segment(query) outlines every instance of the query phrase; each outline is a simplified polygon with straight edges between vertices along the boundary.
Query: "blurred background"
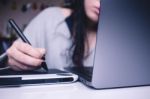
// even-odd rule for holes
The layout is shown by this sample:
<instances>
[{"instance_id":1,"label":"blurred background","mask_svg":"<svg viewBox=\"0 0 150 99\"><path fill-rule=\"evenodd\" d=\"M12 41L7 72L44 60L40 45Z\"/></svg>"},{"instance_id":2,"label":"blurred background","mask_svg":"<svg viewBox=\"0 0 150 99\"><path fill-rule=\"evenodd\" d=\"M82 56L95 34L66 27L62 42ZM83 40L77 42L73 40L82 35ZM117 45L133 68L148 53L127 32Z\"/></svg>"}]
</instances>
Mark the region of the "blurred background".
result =
<instances>
[{"instance_id":1,"label":"blurred background","mask_svg":"<svg viewBox=\"0 0 150 99\"><path fill-rule=\"evenodd\" d=\"M43 10L48 7L57 6L69 6L70 4L70 0L0 0L0 54L1 54L7 50L11 45L13 42L13 41L17 39L16 33L14 33L14 30L9 26L8 21L9 18L13 18L22 30L27 26L31 19L37 15L37 14Z\"/></svg>"}]
</instances>

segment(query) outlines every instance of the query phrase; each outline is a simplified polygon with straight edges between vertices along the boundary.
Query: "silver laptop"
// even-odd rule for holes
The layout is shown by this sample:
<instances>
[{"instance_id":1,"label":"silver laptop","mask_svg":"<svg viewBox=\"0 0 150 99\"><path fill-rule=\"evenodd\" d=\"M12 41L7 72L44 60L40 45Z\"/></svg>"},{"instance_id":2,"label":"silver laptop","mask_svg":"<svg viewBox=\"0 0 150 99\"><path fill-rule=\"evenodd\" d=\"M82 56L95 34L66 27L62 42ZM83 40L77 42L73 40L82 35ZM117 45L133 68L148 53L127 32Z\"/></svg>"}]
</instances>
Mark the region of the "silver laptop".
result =
<instances>
[{"instance_id":1,"label":"silver laptop","mask_svg":"<svg viewBox=\"0 0 150 99\"><path fill-rule=\"evenodd\" d=\"M77 68L75 67L70 69L75 73L78 74L81 81L87 85L97 89L116 88L122 87L137 86L150 85L150 30L150 5L149 0L101 0L101 8L100 13L98 30L97 37L97 42L96 49L95 53L94 66L88 67L84 67Z\"/></svg>"}]
</instances>

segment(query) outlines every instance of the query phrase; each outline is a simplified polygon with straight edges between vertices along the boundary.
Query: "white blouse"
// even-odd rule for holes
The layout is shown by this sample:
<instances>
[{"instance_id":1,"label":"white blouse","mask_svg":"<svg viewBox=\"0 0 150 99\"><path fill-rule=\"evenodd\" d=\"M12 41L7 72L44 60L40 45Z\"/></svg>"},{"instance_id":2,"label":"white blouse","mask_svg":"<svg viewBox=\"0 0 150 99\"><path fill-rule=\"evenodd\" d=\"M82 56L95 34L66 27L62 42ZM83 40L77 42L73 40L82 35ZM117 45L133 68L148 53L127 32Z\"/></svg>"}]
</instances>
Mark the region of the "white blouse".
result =
<instances>
[{"instance_id":1,"label":"white blouse","mask_svg":"<svg viewBox=\"0 0 150 99\"><path fill-rule=\"evenodd\" d=\"M31 42L32 46L40 48L45 48L46 50L46 62L48 66L48 68L56 68L63 69L64 67L73 66L71 56L70 58L69 51L70 46L71 48L72 42L72 41L69 29L65 20L65 18L62 12L61 13L61 8L57 7L50 7L52 8L48 8L43 11L33 19L27 27L24 32L26 36L29 40ZM91 50L91 52L87 59L84 60L84 65L87 66L93 66L94 52L94 50Z\"/></svg>"}]
</instances>

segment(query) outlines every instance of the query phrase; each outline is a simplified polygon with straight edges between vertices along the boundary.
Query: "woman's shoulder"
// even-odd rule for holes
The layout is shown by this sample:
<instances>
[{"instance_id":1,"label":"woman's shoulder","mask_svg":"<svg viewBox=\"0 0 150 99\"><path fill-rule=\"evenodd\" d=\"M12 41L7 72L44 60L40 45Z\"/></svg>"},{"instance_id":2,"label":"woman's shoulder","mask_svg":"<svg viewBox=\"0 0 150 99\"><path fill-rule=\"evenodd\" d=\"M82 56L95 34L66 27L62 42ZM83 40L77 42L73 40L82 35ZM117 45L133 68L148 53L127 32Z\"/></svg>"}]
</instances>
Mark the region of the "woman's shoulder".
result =
<instances>
[{"instance_id":1,"label":"woman's shoulder","mask_svg":"<svg viewBox=\"0 0 150 99\"><path fill-rule=\"evenodd\" d=\"M72 14L72 10L68 8L60 8L61 11L64 16L64 17L68 17Z\"/></svg>"},{"instance_id":2,"label":"woman's shoulder","mask_svg":"<svg viewBox=\"0 0 150 99\"><path fill-rule=\"evenodd\" d=\"M65 18L71 15L72 11L71 9L68 8L63 8L63 7L50 7L45 9L46 9L41 12L41 15L44 15L44 16L51 16L54 18L57 16L57 17L62 17L60 15L62 15ZM54 17L54 16L56 16ZM57 15L58 15L58 16Z\"/></svg>"}]
</instances>

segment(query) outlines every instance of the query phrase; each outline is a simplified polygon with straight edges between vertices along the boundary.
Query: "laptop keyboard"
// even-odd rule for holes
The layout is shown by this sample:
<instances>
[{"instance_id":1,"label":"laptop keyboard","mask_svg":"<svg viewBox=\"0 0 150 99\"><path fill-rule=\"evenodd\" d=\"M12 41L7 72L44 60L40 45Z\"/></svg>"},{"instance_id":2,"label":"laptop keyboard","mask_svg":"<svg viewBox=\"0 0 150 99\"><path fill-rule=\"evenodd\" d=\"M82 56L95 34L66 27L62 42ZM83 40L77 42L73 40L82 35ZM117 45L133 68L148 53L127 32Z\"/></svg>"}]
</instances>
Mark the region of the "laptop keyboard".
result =
<instances>
[{"instance_id":1,"label":"laptop keyboard","mask_svg":"<svg viewBox=\"0 0 150 99\"><path fill-rule=\"evenodd\" d=\"M70 68L65 68L68 70L78 75L83 78L84 78L89 81L93 80L92 79L93 69L93 67L68 67Z\"/></svg>"}]
</instances>

